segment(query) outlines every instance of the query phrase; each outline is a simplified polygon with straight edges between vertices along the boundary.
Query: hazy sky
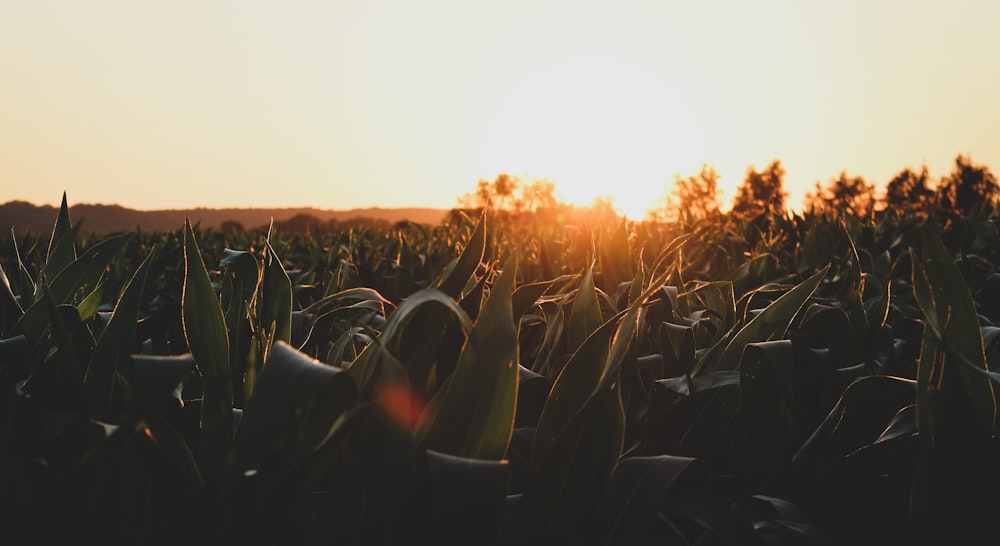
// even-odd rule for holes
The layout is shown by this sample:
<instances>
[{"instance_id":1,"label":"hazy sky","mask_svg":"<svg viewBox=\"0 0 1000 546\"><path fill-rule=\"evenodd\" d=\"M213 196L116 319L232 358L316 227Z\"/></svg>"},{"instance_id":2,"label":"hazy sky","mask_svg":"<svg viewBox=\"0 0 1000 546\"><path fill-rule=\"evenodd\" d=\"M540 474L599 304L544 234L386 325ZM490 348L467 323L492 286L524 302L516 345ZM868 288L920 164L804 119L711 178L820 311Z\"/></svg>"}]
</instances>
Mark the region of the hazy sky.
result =
<instances>
[{"instance_id":1,"label":"hazy sky","mask_svg":"<svg viewBox=\"0 0 1000 546\"><path fill-rule=\"evenodd\" d=\"M0 201L16 199L55 204L65 189L72 203L107 202L142 208L175 208L195 206L451 207L480 180L502 172L553 180L564 199L582 204L609 193L631 217L663 195L674 174L691 175L705 162L717 165L727 206L747 167L782 159L793 206L816 181L828 181L844 169L881 185L902 168L927 164L934 178L947 173L959 152L1000 172L1000 3L994 0L678 1L557 2L548 0L475 2L455 0L389 1L22 1L0 0Z\"/></svg>"}]
</instances>

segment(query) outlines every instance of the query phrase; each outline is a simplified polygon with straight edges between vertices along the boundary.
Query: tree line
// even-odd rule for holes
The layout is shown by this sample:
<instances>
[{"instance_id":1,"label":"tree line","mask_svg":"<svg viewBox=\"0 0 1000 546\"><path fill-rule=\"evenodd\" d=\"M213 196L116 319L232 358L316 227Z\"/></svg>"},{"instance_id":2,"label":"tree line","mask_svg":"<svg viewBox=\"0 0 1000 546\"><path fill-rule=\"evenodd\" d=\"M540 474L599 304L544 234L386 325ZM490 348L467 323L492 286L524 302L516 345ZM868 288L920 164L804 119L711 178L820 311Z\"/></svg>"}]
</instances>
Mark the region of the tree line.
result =
<instances>
[{"instance_id":1,"label":"tree line","mask_svg":"<svg viewBox=\"0 0 1000 546\"><path fill-rule=\"evenodd\" d=\"M951 172L936 181L932 180L925 165L918 171L906 167L890 179L881 195L877 194L875 185L860 176L849 176L845 170L825 184L816 181L814 189L806 195L805 210L814 213L829 213L865 217L879 210L911 211L922 214L936 214L944 219L966 217L978 210L996 207L1000 192L996 176L984 165L976 164L967 155L957 155ZM514 212L528 212L565 207L556 196L554 183L544 179L527 183L505 172L493 180L480 179L475 191L460 198L461 205L473 208L486 207ZM686 177L676 177L672 187L664 197L665 205L650 211L650 219L688 223L722 216L722 200L718 185L720 176L712 166L704 165L699 173ZM763 169L749 168L733 199L730 214L741 217L757 216L764 213L784 214L786 210L785 172L779 160L774 160ZM600 200L594 205L605 208L611 207L608 200Z\"/></svg>"}]
</instances>

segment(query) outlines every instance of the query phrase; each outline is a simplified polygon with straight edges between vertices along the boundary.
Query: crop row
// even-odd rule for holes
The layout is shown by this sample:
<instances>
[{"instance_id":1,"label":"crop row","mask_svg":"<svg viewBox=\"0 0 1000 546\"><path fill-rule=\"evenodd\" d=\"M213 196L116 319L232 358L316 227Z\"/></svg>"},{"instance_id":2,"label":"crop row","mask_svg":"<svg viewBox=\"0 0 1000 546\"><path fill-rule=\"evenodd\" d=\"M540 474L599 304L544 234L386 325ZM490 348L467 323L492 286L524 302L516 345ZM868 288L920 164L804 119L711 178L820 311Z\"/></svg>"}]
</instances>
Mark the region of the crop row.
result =
<instances>
[{"instance_id":1,"label":"crop row","mask_svg":"<svg viewBox=\"0 0 1000 546\"><path fill-rule=\"evenodd\" d=\"M997 221L989 212L942 226L925 216L889 211L874 219L841 218L828 214L731 218L686 227L604 218L576 226L549 218L455 212L439 226L404 224L382 229L303 234L213 232L190 226L165 234L131 233L79 240L64 201L50 238L6 239L0 264L0 532L40 543L493 544L844 544L926 542L993 536L989 516L1000 509L996 394L1000 328Z\"/></svg>"}]
</instances>

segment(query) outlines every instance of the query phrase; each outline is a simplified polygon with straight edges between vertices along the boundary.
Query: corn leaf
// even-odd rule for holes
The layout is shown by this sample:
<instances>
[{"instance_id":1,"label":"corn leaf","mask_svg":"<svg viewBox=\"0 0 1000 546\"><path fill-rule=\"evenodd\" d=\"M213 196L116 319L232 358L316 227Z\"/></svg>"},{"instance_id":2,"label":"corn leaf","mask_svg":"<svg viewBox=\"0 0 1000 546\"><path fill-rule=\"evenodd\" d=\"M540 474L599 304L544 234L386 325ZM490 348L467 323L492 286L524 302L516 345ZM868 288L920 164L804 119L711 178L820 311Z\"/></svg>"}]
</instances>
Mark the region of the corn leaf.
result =
<instances>
[{"instance_id":1,"label":"corn leaf","mask_svg":"<svg viewBox=\"0 0 1000 546\"><path fill-rule=\"evenodd\" d=\"M916 409L920 443L920 455L914 479L910 507L917 532L935 542L954 536L951 530L959 526L968 538L988 532L989 504L981 500L990 498L989 476L995 464L990 454L992 437L996 427L997 409L995 390L985 356L982 332L975 304L952 255L936 235L925 228L922 238L922 258L913 264L913 280L916 299L927 319L918 363Z\"/></svg>"},{"instance_id":2,"label":"corn leaf","mask_svg":"<svg viewBox=\"0 0 1000 546\"><path fill-rule=\"evenodd\" d=\"M430 397L437 391L445 377L455 364L454 359L459 353L456 347L446 345L449 341L453 342L455 338L446 339L448 328L443 326L450 321L447 311L437 306L423 307L407 319L414 327L403 328L398 338L393 340L395 345L389 346L405 365L414 387L423 396ZM461 301L470 287L480 283L475 275L482 263L486 247L486 218L485 213L480 219L468 242L458 258L449 263L430 284L430 288L440 291L456 301ZM442 354L453 357L451 361L442 363L443 367L436 366Z\"/></svg>"},{"instance_id":3,"label":"corn leaf","mask_svg":"<svg viewBox=\"0 0 1000 546\"><path fill-rule=\"evenodd\" d=\"M58 214L52 232L47 252L44 270L46 275L50 279L54 279L63 269L76 260L75 240L78 228L74 228L71 222L67 204L66 194L64 191Z\"/></svg>"},{"instance_id":4,"label":"corn leaf","mask_svg":"<svg viewBox=\"0 0 1000 546\"><path fill-rule=\"evenodd\" d=\"M310 358L281 341L275 341L258 380L256 392L245 411L241 424L237 448L237 459L241 469L256 468L269 453L277 452L301 462L319 448L333 431L338 420L358 403L357 386L348 373Z\"/></svg>"},{"instance_id":5,"label":"corn leaf","mask_svg":"<svg viewBox=\"0 0 1000 546\"><path fill-rule=\"evenodd\" d=\"M512 309L515 320L517 320L534 305L543 294L553 285L553 281L546 281L526 284L519 287L514 291L512 298Z\"/></svg>"},{"instance_id":6,"label":"corn leaf","mask_svg":"<svg viewBox=\"0 0 1000 546\"><path fill-rule=\"evenodd\" d=\"M264 261L264 269L258 301L258 314L260 324L265 328L269 329L273 327L275 332L273 341L291 342L292 300L292 293L291 282L269 240L265 241L267 255Z\"/></svg>"},{"instance_id":7,"label":"corn leaf","mask_svg":"<svg viewBox=\"0 0 1000 546\"><path fill-rule=\"evenodd\" d=\"M191 227L190 221L186 219L184 231L184 254L185 272L182 296L182 323L188 347L202 376L204 388L200 422L199 460L203 476L210 481L222 472L225 458L233 445L233 396L229 365L229 338L220 302L211 282Z\"/></svg>"},{"instance_id":8,"label":"corn leaf","mask_svg":"<svg viewBox=\"0 0 1000 546\"><path fill-rule=\"evenodd\" d=\"M610 346L618 325L619 317L615 317L596 330L573 354L554 383L539 420L532 450L532 466L537 468L541 464L560 436L576 414L582 410L596 393L610 353Z\"/></svg>"},{"instance_id":9,"label":"corn leaf","mask_svg":"<svg viewBox=\"0 0 1000 546\"><path fill-rule=\"evenodd\" d=\"M85 385L90 413L93 418L111 423L121 414L123 401L118 386L118 374L124 373L124 369L130 357L137 349L136 331L142 293L154 251L151 251L141 263L122 291L111 318L98 340L85 375Z\"/></svg>"},{"instance_id":10,"label":"corn leaf","mask_svg":"<svg viewBox=\"0 0 1000 546\"><path fill-rule=\"evenodd\" d=\"M606 482L617 466L624 439L625 416L618 389L613 385L606 385L587 400L586 405L574 414L537 463L522 498L515 508L505 532L507 540L517 544L535 540L539 543L567 543L583 541L589 527L587 517L596 507Z\"/></svg>"},{"instance_id":11,"label":"corn leaf","mask_svg":"<svg viewBox=\"0 0 1000 546\"><path fill-rule=\"evenodd\" d=\"M486 245L486 217L484 213L458 259L443 270L441 274L431 286L457 300L461 298L462 293L482 261L484 256Z\"/></svg>"},{"instance_id":12,"label":"corn leaf","mask_svg":"<svg viewBox=\"0 0 1000 546\"><path fill-rule=\"evenodd\" d=\"M517 273L517 258L515 254L494 285L461 353L457 367L428 405L416 431L416 442L430 449L466 458L495 460L503 458L510 440L515 417L518 381L518 353L517 332L512 313L512 292Z\"/></svg>"},{"instance_id":13,"label":"corn leaf","mask_svg":"<svg viewBox=\"0 0 1000 546\"><path fill-rule=\"evenodd\" d=\"M938 354L946 348L955 351L978 369L989 371L985 356L983 337L975 302L951 254L938 237L928 230L924 230L922 242L922 259L914 267L914 288L917 299L931 329L931 341L940 344L927 353L921 352L921 366L918 373L922 389L933 388L933 377L941 376L941 370L934 369L939 365L948 366L947 360L936 364ZM963 388L977 412L982 426L991 431L996 427L997 413L996 397L992 383L988 380L964 366L956 366ZM918 415L922 413L918 401Z\"/></svg>"},{"instance_id":14,"label":"corn leaf","mask_svg":"<svg viewBox=\"0 0 1000 546\"><path fill-rule=\"evenodd\" d=\"M131 234L120 234L106 239L90 247L76 260L64 267L61 271L47 286L53 300L57 305L66 304L77 306L96 290L109 264L120 251L129 238ZM49 324L48 308L43 301L37 301L25 310L14 329L16 333L24 334L32 346L38 346Z\"/></svg>"},{"instance_id":15,"label":"corn leaf","mask_svg":"<svg viewBox=\"0 0 1000 546\"><path fill-rule=\"evenodd\" d=\"M735 370L746 344L774 340L783 337L792 320L804 304L812 295L830 268L828 265L784 294L752 319L727 342L721 341L726 344L717 357L713 354L718 345L714 346L698 363L692 371L692 375L714 370Z\"/></svg>"},{"instance_id":16,"label":"corn leaf","mask_svg":"<svg viewBox=\"0 0 1000 546\"><path fill-rule=\"evenodd\" d=\"M842 393L840 399L806 441L799 447L794 456L797 463L819 467L831 467L848 454L876 441L894 415L908 405L913 403L916 393L916 382L903 378L879 375L862 377L852 382Z\"/></svg>"},{"instance_id":17,"label":"corn leaf","mask_svg":"<svg viewBox=\"0 0 1000 546\"><path fill-rule=\"evenodd\" d=\"M593 265L587 269L583 277L572 301L572 305L566 327L567 345L570 351L574 351L596 330L602 325L603 319L593 279Z\"/></svg>"},{"instance_id":18,"label":"corn leaf","mask_svg":"<svg viewBox=\"0 0 1000 546\"><path fill-rule=\"evenodd\" d=\"M424 306L431 303L443 306L455 316L465 332L470 332L473 327L472 322L464 310L459 306L457 302L446 294L436 289L424 289L413 294L403 301L395 311L389 316L385 327L375 342L367 347L350 366L348 370L364 391L367 382L361 379L366 372L365 368L369 365L372 358L378 352L398 345L400 337L417 312ZM373 346L378 342L378 347Z\"/></svg>"},{"instance_id":19,"label":"corn leaf","mask_svg":"<svg viewBox=\"0 0 1000 546\"><path fill-rule=\"evenodd\" d=\"M255 256L250 252L225 249L220 265L222 274L221 302L229 338L229 362L235 406L243 407L252 394L253 379L257 370L250 372L248 368L252 335L250 315L259 282L259 265ZM244 377L249 375L251 380L244 384Z\"/></svg>"}]
</instances>

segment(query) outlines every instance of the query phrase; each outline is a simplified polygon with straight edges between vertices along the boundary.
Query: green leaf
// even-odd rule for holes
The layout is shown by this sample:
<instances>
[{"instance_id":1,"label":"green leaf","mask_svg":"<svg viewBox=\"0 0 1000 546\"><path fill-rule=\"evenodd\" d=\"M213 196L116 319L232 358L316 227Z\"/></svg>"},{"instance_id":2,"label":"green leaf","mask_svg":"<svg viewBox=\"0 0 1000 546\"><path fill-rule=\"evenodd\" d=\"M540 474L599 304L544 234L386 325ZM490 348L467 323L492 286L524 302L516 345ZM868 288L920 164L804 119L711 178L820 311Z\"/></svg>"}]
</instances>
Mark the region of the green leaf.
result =
<instances>
[{"instance_id":1,"label":"green leaf","mask_svg":"<svg viewBox=\"0 0 1000 546\"><path fill-rule=\"evenodd\" d=\"M627 220L623 217L613 232L602 230L600 240L598 244L598 254L600 262L602 289L608 294L614 296L618 290L619 284L633 278L632 263L628 238Z\"/></svg>"},{"instance_id":2,"label":"green leaf","mask_svg":"<svg viewBox=\"0 0 1000 546\"><path fill-rule=\"evenodd\" d=\"M903 378L877 375L863 377L855 380L844 390L839 400L823 421L795 453L794 459L798 464L832 466L850 453L876 441L892 417L901 409L914 402L916 382Z\"/></svg>"},{"instance_id":3,"label":"green leaf","mask_svg":"<svg viewBox=\"0 0 1000 546\"><path fill-rule=\"evenodd\" d=\"M583 410L598 393L607 390L618 378L618 373L634 339L642 307L653 294L661 289L661 283L665 281L665 274L655 281L623 311L605 323L590 335L571 357L554 383L539 420L532 452L532 466L537 468L577 413Z\"/></svg>"},{"instance_id":4,"label":"green leaf","mask_svg":"<svg viewBox=\"0 0 1000 546\"><path fill-rule=\"evenodd\" d=\"M653 265L650 269L648 278L652 283L654 278L665 272L669 272L669 261L673 256L675 252L679 251L684 244L694 236L694 233L686 233L675 238L665 247L659 252L653 263Z\"/></svg>"},{"instance_id":5,"label":"green leaf","mask_svg":"<svg viewBox=\"0 0 1000 546\"><path fill-rule=\"evenodd\" d=\"M548 454L575 414L579 413L596 393L609 358L611 342L618 326L619 316L607 322L587 338L566 364L554 383L540 417L532 449L532 467L538 467Z\"/></svg>"},{"instance_id":6,"label":"green leaf","mask_svg":"<svg viewBox=\"0 0 1000 546\"><path fill-rule=\"evenodd\" d=\"M573 299L566 330L568 348L574 352L592 333L600 327L603 322L603 318L593 280L593 265L587 269L582 279Z\"/></svg>"},{"instance_id":7,"label":"green leaf","mask_svg":"<svg viewBox=\"0 0 1000 546\"><path fill-rule=\"evenodd\" d=\"M452 298L457 300L461 298L463 291L483 260L486 246L486 215L484 211L473 233L458 259L443 270L441 274L430 287L438 289Z\"/></svg>"},{"instance_id":8,"label":"green leaf","mask_svg":"<svg viewBox=\"0 0 1000 546\"><path fill-rule=\"evenodd\" d=\"M693 327L679 325L668 322L662 322L659 329L659 336L663 353L663 370L667 377L672 377L690 373L696 363L696 349L694 331Z\"/></svg>"},{"instance_id":9,"label":"green leaf","mask_svg":"<svg viewBox=\"0 0 1000 546\"><path fill-rule=\"evenodd\" d=\"M266 251L265 263L258 304L259 310L258 314L260 323L265 329L275 328L274 341L291 342L292 289L290 280L270 242L265 239Z\"/></svg>"},{"instance_id":10,"label":"green leaf","mask_svg":"<svg viewBox=\"0 0 1000 546\"><path fill-rule=\"evenodd\" d=\"M516 321L534 305L538 300L554 283L554 281L545 281L526 284L519 287L513 292L512 301L513 315Z\"/></svg>"},{"instance_id":11,"label":"green leaf","mask_svg":"<svg viewBox=\"0 0 1000 546\"><path fill-rule=\"evenodd\" d=\"M508 543L565 543L570 540L580 543L589 527L586 520L596 507L605 484L617 465L624 439L625 416L618 389L613 385L606 385L588 399L584 408L575 413L537 464L522 498L516 507L505 533Z\"/></svg>"},{"instance_id":12,"label":"green leaf","mask_svg":"<svg viewBox=\"0 0 1000 546\"><path fill-rule=\"evenodd\" d=\"M104 302L104 289L107 284L103 283L98 284L92 292L82 299L76 307L78 317L82 321L88 320L95 316Z\"/></svg>"},{"instance_id":13,"label":"green leaf","mask_svg":"<svg viewBox=\"0 0 1000 546\"><path fill-rule=\"evenodd\" d=\"M915 299L924 317L925 326L930 328L930 334L938 341L943 340L943 326L937 312L937 305L935 301L935 295L925 270L916 253L910 248L912 284Z\"/></svg>"},{"instance_id":14,"label":"green leaf","mask_svg":"<svg viewBox=\"0 0 1000 546\"><path fill-rule=\"evenodd\" d=\"M66 195L64 191L60 208L54 225L46 255L46 261L44 269L46 276L50 279L54 279L63 269L76 260L75 241L78 228L73 228L69 214Z\"/></svg>"},{"instance_id":15,"label":"green leaf","mask_svg":"<svg viewBox=\"0 0 1000 546\"><path fill-rule=\"evenodd\" d=\"M557 357L562 354L566 316L562 304L551 301L543 301L539 306L543 315L545 328L543 338L534 361L531 365L531 370L553 380L562 369L557 367Z\"/></svg>"},{"instance_id":16,"label":"green leaf","mask_svg":"<svg viewBox=\"0 0 1000 546\"><path fill-rule=\"evenodd\" d=\"M460 353L454 343L462 340L453 334L448 335L448 311L437 306L420 308L408 322L413 326L400 329L399 339L393 339L393 345L386 345L405 365L415 391L426 397L431 397L439 388L442 382L456 364L455 358ZM475 273L481 268L486 246L486 217L484 213L460 256L445 267L429 287L445 294L456 301L462 301L468 291L480 283ZM472 304L471 300L465 304Z\"/></svg>"},{"instance_id":17,"label":"green leaf","mask_svg":"<svg viewBox=\"0 0 1000 546\"><path fill-rule=\"evenodd\" d=\"M79 258L64 268L56 277L52 278L50 285L53 296L59 303L67 303L76 305L94 290L104 276L106 270L113 260L120 252L132 235L127 233L111 236L92 246L87 248Z\"/></svg>"},{"instance_id":18,"label":"green leaf","mask_svg":"<svg viewBox=\"0 0 1000 546\"><path fill-rule=\"evenodd\" d=\"M203 475L210 481L222 473L225 458L233 445L233 396L229 365L229 339L224 317L219 300L211 282L191 227L190 221L186 219L184 231L184 253L185 273L182 297L182 322L186 341L203 379L204 390L200 422L199 461Z\"/></svg>"},{"instance_id":19,"label":"green leaf","mask_svg":"<svg viewBox=\"0 0 1000 546\"><path fill-rule=\"evenodd\" d=\"M494 285L461 353L457 367L428 405L416 431L416 443L427 448L466 458L495 460L503 458L510 440L515 416L518 381L518 339L512 311L512 294L517 272L517 258L515 254Z\"/></svg>"},{"instance_id":20,"label":"green leaf","mask_svg":"<svg viewBox=\"0 0 1000 546\"><path fill-rule=\"evenodd\" d=\"M868 328L866 334L869 339L873 339L886 323L892 299L891 289L892 283L887 281L883 287L879 292L879 296L870 307L866 308L866 315L869 321Z\"/></svg>"},{"instance_id":21,"label":"green leaf","mask_svg":"<svg viewBox=\"0 0 1000 546\"><path fill-rule=\"evenodd\" d=\"M357 382L363 393L372 386L371 381L373 377L371 368L376 365L380 353L397 346L402 333L423 305L433 303L443 306L458 320L464 332L470 332L474 326L466 313L455 300L446 294L436 289L425 289L414 293L401 303L399 307L389 316L385 327L375 342L369 344L353 363L348 367L348 371Z\"/></svg>"},{"instance_id":22,"label":"green leaf","mask_svg":"<svg viewBox=\"0 0 1000 546\"><path fill-rule=\"evenodd\" d=\"M120 234L104 240L90 247L75 261L66 266L49 284L49 290L52 298L57 305L66 304L78 306L89 296L93 295L111 262L120 251L131 235L127 234ZM50 317L46 303L37 301L27 308L13 330L17 333L24 334L33 347L40 343L49 324Z\"/></svg>"},{"instance_id":23,"label":"green leaf","mask_svg":"<svg viewBox=\"0 0 1000 546\"><path fill-rule=\"evenodd\" d=\"M719 345L715 346L698 362L691 374L696 375L704 371L727 370L735 370L739 363L739 359L747 344L778 339L783 337L792 320L804 304L812 295L830 268L828 265L790 290L768 306L734 335L716 357L712 354Z\"/></svg>"},{"instance_id":24,"label":"green leaf","mask_svg":"<svg viewBox=\"0 0 1000 546\"><path fill-rule=\"evenodd\" d=\"M114 422L120 416L122 408L117 376L123 372L130 355L136 351L136 331L142 293L154 251L150 251L123 289L111 318L98 340L90 360L85 379L85 385L90 415L95 419L107 422Z\"/></svg>"},{"instance_id":25,"label":"green leaf","mask_svg":"<svg viewBox=\"0 0 1000 546\"><path fill-rule=\"evenodd\" d=\"M713 320L718 321L717 335L722 336L732 328L736 319L736 306L732 281L717 281L702 284L691 291L678 296L689 308L693 307L692 300L699 300L703 308L715 312L718 318Z\"/></svg>"},{"instance_id":26,"label":"green leaf","mask_svg":"<svg viewBox=\"0 0 1000 546\"><path fill-rule=\"evenodd\" d=\"M303 312L310 313L318 313L331 309L336 309L345 308L358 303L372 302L378 305L371 309L380 311L384 314L384 306L391 306L391 302L383 297L378 291L370 288L352 288L324 296L323 298L312 303L303 309Z\"/></svg>"},{"instance_id":27,"label":"green leaf","mask_svg":"<svg viewBox=\"0 0 1000 546\"><path fill-rule=\"evenodd\" d=\"M358 404L358 392L356 384L347 373L312 359L281 341L277 341L273 345L259 378L256 391L244 413L237 444L238 467L244 470L255 468L272 452L280 452L296 461L301 461L320 448L333 432L339 419Z\"/></svg>"},{"instance_id":28,"label":"green leaf","mask_svg":"<svg viewBox=\"0 0 1000 546\"><path fill-rule=\"evenodd\" d=\"M18 295L21 308L25 309L31 305L40 295L30 273L24 264L24 260L18 245L14 227L12 225L10 233L10 241L17 266L17 273L15 278L14 276L15 283L18 287Z\"/></svg>"},{"instance_id":29,"label":"green leaf","mask_svg":"<svg viewBox=\"0 0 1000 546\"><path fill-rule=\"evenodd\" d=\"M73 342L71 326L66 324L64 317L71 314L61 315L43 274L41 281L41 285L43 292L43 301L46 306L50 318L52 343L58 351L53 356L58 360L58 364L63 376L68 378L74 385L81 384L83 379L82 366L79 355ZM72 318L79 320L74 312Z\"/></svg>"},{"instance_id":30,"label":"green leaf","mask_svg":"<svg viewBox=\"0 0 1000 546\"><path fill-rule=\"evenodd\" d=\"M981 328L975 302L952 255L937 236L925 228L922 243L922 259L918 267L914 267L914 291L922 293L917 299L935 336L940 335L940 344L958 353L977 368L988 371ZM966 394L977 412L985 431L994 431L997 423L997 405L995 392L991 382L963 366L957 366L958 374ZM932 371L932 363L935 357L922 351L918 379L921 383L921 392L925 388L934 388L932 376L940 376L940 370ZM922 415L920 399L927 400L922 394L918 399L918 415ZM944 366L950 365L945 358ZM945 325L940 321L945 316ZM931 298L926 294L929 289ZM940 347L932 350L941 351Z\"/></svg>"},{"instance_id":31,"label":"green leaf","mask_svg":"<svg viewBox=\"0 0 1000 546\"><path fill-rule=\"evenodd\" d=\"M997 423L997 407L995 390L984 352L983 335L974 301L953 256L935 234L925 227L922 239L922 259L914 264L914 292L926 319L917 374L916 412L920 443L919 459L913 484L910 506L916 532L937 542L954 537L953 528L959 527L971 537L989 532L990 503L982 501L993 497L989 477L995 470L991 444Z\"/></svg>"},{"instance_id":32,"label":"green leaf","mask_svg":"<svg viewBox=\"0 0 1000 546\"><path fill-rule=\"evenodd\" d=\"M222 278L221 302L229 337L229 362L234 400L234 404L239 407L245 407L246 402L252 395L254 382L258 369L249 370L251 349L254 333L251 327L252 304L256 295L259 281L259 265L255 256L250 252L225 249L220 265Z\"/></svg>"}]
</instances>

